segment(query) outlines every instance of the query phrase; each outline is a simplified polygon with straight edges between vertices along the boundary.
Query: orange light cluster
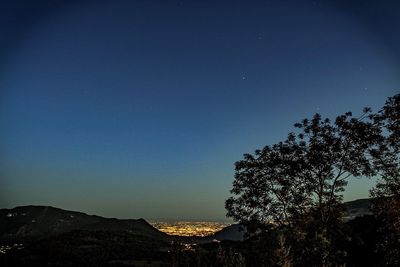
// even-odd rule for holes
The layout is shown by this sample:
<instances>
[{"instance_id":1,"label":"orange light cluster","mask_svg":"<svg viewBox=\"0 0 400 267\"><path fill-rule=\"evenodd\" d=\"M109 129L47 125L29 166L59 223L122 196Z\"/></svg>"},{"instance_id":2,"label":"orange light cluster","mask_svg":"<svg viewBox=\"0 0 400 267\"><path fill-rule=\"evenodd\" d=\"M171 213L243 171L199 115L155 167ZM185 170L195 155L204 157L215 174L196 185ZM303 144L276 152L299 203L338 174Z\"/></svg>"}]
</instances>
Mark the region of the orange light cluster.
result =
<instances>
[{"instance_id":1,"label":"orange light cluster","mask_svg":"<svg viewBox=\"0 0 400 267\"><path fill-rule=\"evenodd\" d=\"M169 222L159 221L155 221L150 223L159 230L166 233L170 235L189 236L205 236L210 235L230 225L229 223L218 222L196 221L179 221Z\"/></svg>"}]
</instances>

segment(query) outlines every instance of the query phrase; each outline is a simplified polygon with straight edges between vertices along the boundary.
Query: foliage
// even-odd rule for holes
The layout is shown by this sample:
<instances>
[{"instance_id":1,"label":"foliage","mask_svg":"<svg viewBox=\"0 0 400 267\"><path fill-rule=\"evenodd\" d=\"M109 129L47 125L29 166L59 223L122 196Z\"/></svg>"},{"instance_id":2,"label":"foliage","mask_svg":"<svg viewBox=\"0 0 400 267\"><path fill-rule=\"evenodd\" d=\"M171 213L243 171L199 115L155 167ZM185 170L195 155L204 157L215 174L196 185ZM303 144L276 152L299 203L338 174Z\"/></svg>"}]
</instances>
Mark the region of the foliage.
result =
<instances>
[{"instance_id":1,"label":"foliage","mask_svg":"<svg viewBox=\"0 0 400 267\"><path fill-rule=\"evenodd\" d=\"M381 237L377 248L385 254L385 264L392 266L400 266L400 152L400 93L388 99L382 110L374 116L374 120L385 129L384 133L386 138L379 148L379 151L373 151L376 167L380 172L380 179L371 192L371 196L375 197L373 211L381 224L380 231Z\"/></svg>"},{"instance_id":2,"label":"foliage","mask_svg":"<svg viewBox=\"0 0 400 267\"><path fill-rule=\"evenodd\" d=\"M346 253L342 245L348 237L342 222L343 213L342 196L349 179L381 175L385 181L380 187L388 185L388 179L399 181L398 161L399 143L399 95L390 98L382 110L374 115L370 108L365 108L361 116L355 118L351 112L338 116L333 122L317 113L310 119L305 119L294 125L298 130L294 133L289 133L286 140L256 151L252 154L245 154L243 159L235 163L235 178L231 192L233 196L226 201L227 215L244 224L257 226L251 228L261 230L268 223L275 224L281 234L281 249L279 253L288 267L291 263L297 266L335 266L342 263Z\"/></svg>"}]
</instances>

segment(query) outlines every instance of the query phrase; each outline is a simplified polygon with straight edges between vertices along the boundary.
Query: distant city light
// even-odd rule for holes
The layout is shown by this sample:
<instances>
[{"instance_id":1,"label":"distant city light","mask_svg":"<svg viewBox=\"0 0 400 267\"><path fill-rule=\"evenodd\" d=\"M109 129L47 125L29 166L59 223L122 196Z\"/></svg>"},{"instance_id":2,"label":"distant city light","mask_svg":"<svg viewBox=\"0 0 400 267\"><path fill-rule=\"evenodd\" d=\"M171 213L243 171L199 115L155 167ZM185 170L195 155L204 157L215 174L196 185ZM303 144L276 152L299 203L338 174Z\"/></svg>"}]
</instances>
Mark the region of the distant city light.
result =
<instances>
[{"instance_id":1,"label":"distant city light","mask_svg":"<svg viewBox=\"0 0 400 267\"><path fill-rule=\"evenodd\" d=\"M176 221L172 222L158 221L152 221L151 224L157 229L170 235L189 236L205 236L213 234L218 231L230 225L230 223L217 222L199 221L195 222L189 221Z\"/></svg>"}]
</instances>

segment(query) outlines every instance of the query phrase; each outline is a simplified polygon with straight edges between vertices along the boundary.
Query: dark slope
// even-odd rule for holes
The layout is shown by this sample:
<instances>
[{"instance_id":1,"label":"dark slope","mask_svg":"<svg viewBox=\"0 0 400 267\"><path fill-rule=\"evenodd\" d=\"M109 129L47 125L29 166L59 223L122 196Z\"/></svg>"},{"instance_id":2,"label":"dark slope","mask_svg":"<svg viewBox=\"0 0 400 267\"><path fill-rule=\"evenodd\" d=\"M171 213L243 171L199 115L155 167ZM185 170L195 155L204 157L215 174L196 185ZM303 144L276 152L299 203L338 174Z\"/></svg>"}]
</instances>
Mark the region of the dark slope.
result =
<instances>
[{"instance_id":1,"label":"dark slope","mask_svg":"<svg viewBox=\"0 0 400 267\"><path fill-rule=\"evenodd\" d=\"M133 234L125 231L81 230L74 230L25 244L24 248L20 250L14 249L3 255L0 254L0 266L86 266L171 266L163 263L168 263L170 257L168 253L171 243L163 239L155 238L143 235Z\"/></svg>"},{"instance_id":2,"label":"dark slope","mask_svg":"<svg viewBox=\"0 0 400 267\"><path fill-rule=\"evenodd\" d=\"M238 224L234 224L229 226L222 229L211 236L214 240L218 240L220 241L225 240L238 241L242 241L244 240L246 231L244 227Z\"/></svg>"},{"instance_id":3,"label":"dark slope","mask_svg":"<svg viewBox=\"0 0 400 267\"><path fill-rule=\"evenodd\" d=\"M92 231L96 230L113 231L126 231L138 235L142 235L157 238L166 238L167 235L159 231L142 219L134 220L123 220L104 218L99 216L89 215L79 212L63 210L58 208L43 206L24 206L11 209L0 209L0 241L5 241L9 240L22 241L38 239L49 237L76 230L87 230Z\"/></svg>"},{"instance_id":4,"label":"dark slope","mask_svg":"<svg viewBox=\"0 0 400 267\"><path fill-rule=\"evenodd\" d=\"M126 231L138 235L143 235L158 238L168 238L167 234L161 232L152 226L143 219L133 220L123 220L112 218L105 218L98 216L85 214L81 212L69 211L57 208L45 206L24 206L11 209L0 209L0 241L5 241L9 240L20 241L49 237L76 230L81 230ZM236 241L243 240L245 231L241 231L239 225L235 224L227 227L216 233L210 236L201 238L195 237L181 238L199 242L210 242L214 240L232 240ZM365 215L370 213L371 199L361 199L345 203L347 214L344 219L348 221L360 216Z\"/></svg>"},{"instance_id":5,"label":"dark slope","mask_svg":"<svg viewBox=\"0 0 400 267\"><path fill-rule=\"evenodd\" d=\"M372 205L372 201L371 197L366 199L359 199L352 201L346 202L344 203L347 211L347 213L343 220L347 221L352 220L356 218L364 215L368 215L372 214L370 210L370 209Z\"/></svg>"},{"instance_id":6,"label":"dark slope","mask_svg":"<svg viewBox=\"0 0 400 267\"><path fill-rule=\"evenodd\" d=\"M216 240L221 241L225 240L236 241L243 241L245 238L245 234L246 232L243 227L238 224L233 224L217 232L212 235L198 239L197 242L202 243L211 242ZM344 204L346 208L346 215L344 218L345 221L350 221L356 218L361 217L365 215L370 215L371 213L370 209L372 204L372 199L358 199L353 201L345 202Z\"/></svg>"}]
</instances>

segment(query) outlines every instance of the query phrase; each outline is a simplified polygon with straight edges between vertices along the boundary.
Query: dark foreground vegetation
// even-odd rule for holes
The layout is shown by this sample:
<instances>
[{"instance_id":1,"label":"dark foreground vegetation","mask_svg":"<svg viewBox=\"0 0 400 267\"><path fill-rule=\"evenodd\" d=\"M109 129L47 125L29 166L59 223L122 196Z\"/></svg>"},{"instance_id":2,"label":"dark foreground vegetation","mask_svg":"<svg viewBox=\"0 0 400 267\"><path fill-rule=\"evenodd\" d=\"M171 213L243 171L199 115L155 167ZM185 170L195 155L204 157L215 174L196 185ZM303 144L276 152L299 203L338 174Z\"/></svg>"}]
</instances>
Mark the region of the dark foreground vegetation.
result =
<instances>
[{"instance_id":1,"label":"dark foreground vegetation","mask_svg":"<svg viewBox=\"0 0 400 267\"><path fill-rule=\"evenodd\" d=\"M181 240L171 237L154 237L117 230L76 230L38 240L25 241L23 249L13 249L5 254L0 254L0 266L7 266L200 266L213 266L217 267L240 266L283 266L281 260L282 254L280 234L272 225L270 229L243 241L225 241L191 245L184 244ZM348 238L340 244L341 250L346 252L342 259L346 266L385 266L384 259L384 254L377 250L376 245L380 237L379 231L380 225L373 215L366 215L356 218L344 224L341 230ZM307 266L316 266L311 264Z\"/></svg>"},{"instance_id":2,"label":"dark foreground vegetation","mask_svg":"<svg viewBox=\"0 0 400 267\"><path fill-rule=\"evenodd\" d=\"M331 120L316 113L311 119L305 119L295 125L296 131L289 133L284 141L257 150L252 154L245 154L243 159L235 163L235 178L231 192L233 196L226 201L227 215L247 226L256 233L267 234L272 232L277 235L273 240L275 244L274 264L281 266L345 266L354 265L362 259L353 258L359 254L354 238L360 240L360 245L365 246L372 241L360 238L373 228L377 234L371 249L364 251L363 258L367 259L373 254L373 259L359 266L400 266L400 94L388 98L381 110L374 112L369 108L364 108L363 114L354 116L350 111ZM349 181L353 179L361 180L366 178L379 179L370 193L374 199L372 209L374 216L365 221L358 220L349 225L343 222L344 213L343 194Z\"/></svg>"},{"instance_id":3,"label":"dark foreground vegetation","mask_svg":"<svg viewBox=\"0 0 400 267\"><path fill-rule=\"evenodd\" d=\"M248 238L243 241L227 241L189 244L187 238L172 237L161 233L142 220L112 220L94 216L86 217L81 214L62 214L53 211L37 211L34 218L22 217L0 220L3 245L7 243L23 242L23 248L17 247L0 256L0 266L211 266L217 267L266 266L286 267L303 266L330 267L343 266L400 266L400 94L389 98L381 110L375 113L368 108L358 117L349 112L333 120L324 119L318 114L295 125L298 130L290 134L283 142L257 150L254 154L245 154L244 159L237 162L231 198L226 201L227 214L246 228ZM359 202L354 202L346 208L342 196L349 179L379 178L370 193L372 197L371 214L349 218L348 210ZM8 217L5 210L0 218Z\"/></svg>"}]
</instances>

